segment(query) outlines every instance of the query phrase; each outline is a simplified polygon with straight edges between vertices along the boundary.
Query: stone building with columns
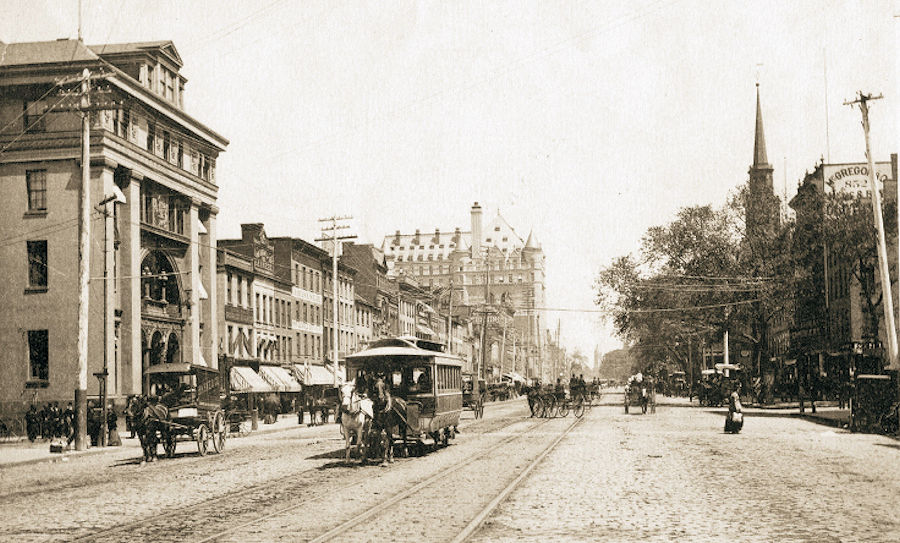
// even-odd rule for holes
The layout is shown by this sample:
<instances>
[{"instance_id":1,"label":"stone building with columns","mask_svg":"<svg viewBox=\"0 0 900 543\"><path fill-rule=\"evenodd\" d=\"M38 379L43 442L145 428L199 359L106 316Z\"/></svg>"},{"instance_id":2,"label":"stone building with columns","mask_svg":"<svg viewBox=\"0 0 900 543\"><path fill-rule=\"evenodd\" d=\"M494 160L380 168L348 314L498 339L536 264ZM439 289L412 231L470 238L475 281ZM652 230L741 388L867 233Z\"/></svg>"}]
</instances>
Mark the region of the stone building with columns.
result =
<instances>
[{"instance_id":1,"label":"stone building with columns","mask_svg":"<svg viewBox=\"0 0 900 543\"><path fill-rule=\"evenodd\" d=\"M101 90L90 114L90 201L95 205L120 190L125 201L90 210L88 368L90 375L108 370L108 395L114 399L142 392L146 368L159 363L176 362L213 366L217 363L216 266L216 158L229 141L189 115L183 108L185 78L179 73L183 62L171 41L88 46L76 39L28 43L0 44L0 239L0 269L6 279L0 285L6 316L0 320L0 411L17 411L30 402L71 401L78 383L77 340L79 285L79 199L82 171L81 117L65 94L78 89L78 78L86 68L94 77L91 87ZM99 394L98 380L88 379L88 396Z\"/></svg>"}]
</instances>

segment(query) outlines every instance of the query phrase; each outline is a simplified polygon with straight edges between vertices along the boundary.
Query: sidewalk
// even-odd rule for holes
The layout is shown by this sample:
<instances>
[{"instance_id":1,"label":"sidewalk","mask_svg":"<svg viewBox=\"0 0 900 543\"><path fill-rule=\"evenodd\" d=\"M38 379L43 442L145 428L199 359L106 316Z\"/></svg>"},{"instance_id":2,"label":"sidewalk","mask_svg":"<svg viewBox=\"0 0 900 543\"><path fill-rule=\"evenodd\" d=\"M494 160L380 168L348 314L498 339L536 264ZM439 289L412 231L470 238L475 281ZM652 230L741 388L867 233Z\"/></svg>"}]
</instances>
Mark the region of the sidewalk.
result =
<instances>
[{"instance_id":1,"label":"sidewalk","mask_svg":"<svg viewBox=\"0 0 900 543\"><path fill-rule=\"evenodd\" d=\"M782 402L764 405L749 403L744 404L743 412L750 417L757 416L790 417L802 418L816 423L838 428L844 428L849 426L850 410L837 407L837 401L822 401L816 403L816 413L812 412L810 406L806 403L804 413L799 412L799 402ZM686 398L666 398L666 403L673 405L689 405L697 407L696 401L688 403ZM717 408L711 407L707 409L718 409L723 411L727 410L727 405Z\"/></svg>"},{"instance_id":2,"label":"sidewalk","mask_svg":"<svg viewBox=\"0 0 900 543\"><path fill-rule=\"evenodd\" d=\"M71 450L63 453L50 453L50 442L46 440L39 440L32 443L25 439L15 442L0 442L0 470L7 467L26 464L64 462L72 458L90 455L120 453L128 451L135 456L141 455L139 439L131 439L128 432L124 432L120 435L122 442L122 446L114 447L93 447L80 451ZM265 424L260 420L257 430L249 433L248 437L303 428L304 433L311 432L318 435L320 429L326 427L333 427L333 422L321 426L309 427L305 424L298 426L298 419L296 414L278 416L278 420L272 424ZM231 439L243 439L238 436ZM178 447L187 447L183 444Z\"/></svg>"}]
</instances>

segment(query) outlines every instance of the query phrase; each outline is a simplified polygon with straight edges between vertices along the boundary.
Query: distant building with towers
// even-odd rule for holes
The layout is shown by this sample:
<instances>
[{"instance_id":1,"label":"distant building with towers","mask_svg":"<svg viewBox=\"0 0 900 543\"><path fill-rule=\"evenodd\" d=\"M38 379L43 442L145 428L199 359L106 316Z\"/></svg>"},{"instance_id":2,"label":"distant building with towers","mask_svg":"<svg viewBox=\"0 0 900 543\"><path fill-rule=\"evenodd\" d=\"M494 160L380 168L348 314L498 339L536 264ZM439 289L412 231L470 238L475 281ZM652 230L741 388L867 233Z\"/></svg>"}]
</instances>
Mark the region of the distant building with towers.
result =
<instances>
[{"instance_id":1,"label":"distant building with towers","mask_svg":"<svg viewBox=\"0 0 900 543\"><path fill-rule=\"evenodd\" d=\"M421 286L435 294L434 302L446 307L452 306L453 315L468 315L476 323L488 321L485 347L487 372L498 376L508 372L535 375L540 371L541 330L546 326L543 310L545 303L545 255L533 231L524 240L499 212L484 226L482 207L476 202L470 210L470 229L465 231L458 227L445 232L437 228L432 232L415 231L411 234L398 232L384 237L382 249L390 275L398 277L414 277Z\"/></svg>"}]
</instances>

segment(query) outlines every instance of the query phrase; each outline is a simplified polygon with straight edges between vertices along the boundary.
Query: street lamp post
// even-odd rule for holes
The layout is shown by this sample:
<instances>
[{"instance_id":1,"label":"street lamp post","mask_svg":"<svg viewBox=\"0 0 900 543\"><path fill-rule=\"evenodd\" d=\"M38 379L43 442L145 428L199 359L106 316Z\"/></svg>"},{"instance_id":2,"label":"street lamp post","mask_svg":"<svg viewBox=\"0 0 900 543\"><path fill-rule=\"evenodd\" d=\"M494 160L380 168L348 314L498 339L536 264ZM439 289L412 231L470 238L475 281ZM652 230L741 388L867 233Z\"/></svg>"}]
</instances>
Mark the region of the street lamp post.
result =
<instances>
[{"instance_id":1,"label":"street lamp post","mask_svg":"<svg viewBox=\"0 0 900 543\"><path fill-rule=\"evenodd\" d=\"M127 203L126 198L118 186L113 185L113 194L106 197L96 206L104 216L104 269L103 274L104 296L104 342L103 371L93 374L98 378L101 402L101 420L98 444L104 447L108 445L108 393L109 359L109 342L113 335L109 329L114 323L110 322L109 315L115 276L109 277L111 268L109 250L109 233L115 214L110 213L109 204Z\"/></svg>"}]
</instances>

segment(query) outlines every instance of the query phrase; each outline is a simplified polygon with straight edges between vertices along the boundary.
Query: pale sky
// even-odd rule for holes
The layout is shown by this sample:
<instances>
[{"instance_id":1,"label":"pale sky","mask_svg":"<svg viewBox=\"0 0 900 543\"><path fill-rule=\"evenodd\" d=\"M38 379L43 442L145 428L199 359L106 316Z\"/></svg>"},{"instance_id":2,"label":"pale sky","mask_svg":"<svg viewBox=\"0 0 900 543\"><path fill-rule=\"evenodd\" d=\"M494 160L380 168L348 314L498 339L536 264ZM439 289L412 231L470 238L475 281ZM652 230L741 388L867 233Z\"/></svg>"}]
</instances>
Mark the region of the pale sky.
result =
<instances>
[{"instance_id":1,"label":"pale sky","mask_svg":"<svg viewBox=\"0 0 900 543\"><path fill-rule=\"evenodd\" d=\"M547 306L557 308L593 310L592 282L597 270L613 258L636 250L646 228L669 221L680 206L724 203L727 193L745 181L752 156L756 81L760 83L768 156L774 168L776 192L792 195L804 172L826 155L826 87L831 162L865 161L859 111L842 105L859 90L885 95L870 108L874 157L885 161L898 147L897 52L900 5L884 2L807 1L715 2L664 0L617 2L370 2L182 0L84 0L83 37L90 44L172 39L185 64L187 112L232 142L218 162L220 237L239 237L241 222L263 222L269 236L318 237L320 216L353 215L352 230L364 242L379 243L386 233L469 227L469 209L475 200L484 205L486 220L499 210L524 239L533 227L547 258ZM77 36L77 0L6 0L0 4L0 40L8 42L49 40ZM621 345L599 322L598 313L551 313L552 325L561 318L563 344L591 355L596 344L605 352Z\"/></svg>"}]
</instances>

